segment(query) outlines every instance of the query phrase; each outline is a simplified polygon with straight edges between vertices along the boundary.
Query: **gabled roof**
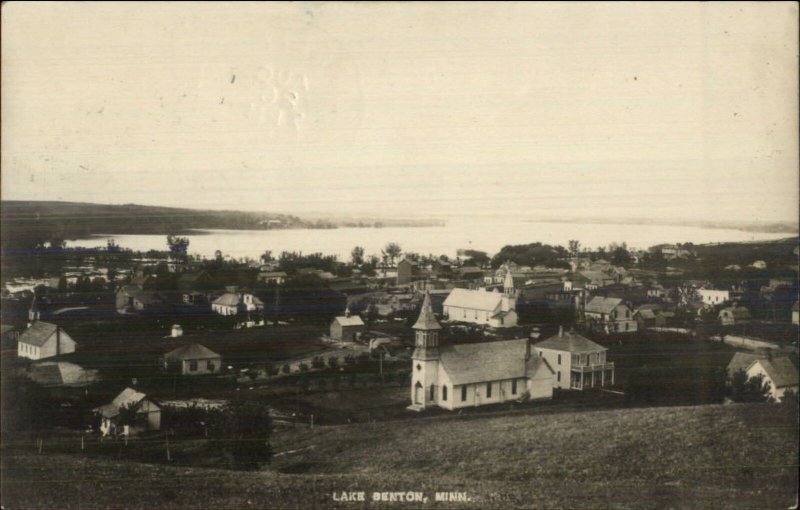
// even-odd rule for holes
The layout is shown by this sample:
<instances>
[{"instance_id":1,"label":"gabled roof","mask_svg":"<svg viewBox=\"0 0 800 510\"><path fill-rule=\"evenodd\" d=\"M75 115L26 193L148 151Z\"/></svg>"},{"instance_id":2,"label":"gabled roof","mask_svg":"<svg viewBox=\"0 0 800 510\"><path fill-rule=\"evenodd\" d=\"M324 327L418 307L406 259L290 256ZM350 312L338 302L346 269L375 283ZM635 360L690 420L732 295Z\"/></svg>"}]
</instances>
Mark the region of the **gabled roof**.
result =
<instances>
[{"instance_id":1,"label":"gabled roof","mask_svg":"<svg viewBox=\"0 0 800 510\"><path fill-rule=\"evenodd\" d=\"M145 394L138 392L131 388L125 388L118 396L113 399L111 403L102 406L95 409L97 411L105 418L113 418L119 415L119 409L124 406L126 407L132 404L137 404L147 397Z\"/></svg>"},{"instance_id":2,"label":"gabled roof","mask_svg":"<svg viewBox=\"0 0 800 510\"><path fill-rule=\"evenodd\" d=\"M762 355L752 353L736 352L729 363L727 367L728 372L731 376L739 370L747 370L754 361L762 357Z\"/></svg>"},{"instance_id":3,"label":"gabled roof","mask_svg":"<svg viewBox=\"0 0 800 510\"><path fill-rule=\"evenodd\" d=\"M62 361L63 362L45 362L32 365L29 377L35 382L47 386L83 386L91 384L97 380L97 370L87 370L76 364Z\"/></svg>"},{"instance_id":4,"label":"gabled roof","mask_svg":"<svg viewBox=\"0 0 800 510\"><path fill-rule=\"evenodd\" d=\"M526 352L527 338L502 341L451 345L440 347L440 361L447 372L453 384L458 385L530 377L539 369L552 371L549 366L533 356L526 361Z\"/></svg>"},{"instance_id":5,"label":"gabled roof","mask_svg":"<svg viewBox=\"0 0 800 510\"><path fill-rule=\"evenodd\" d=\"M164 357L167 361L180 361L204 359L220 358L219 354L211 350L200 344L194 343L192 344L184 345L166 354Z\"/></svg>"},{"instance_id":6,"label":"gabled roof","mask_svg":"<svg viewBox=\"0 0 800 510\"><path fill-rule=\"evenodd\" d=\"M58 328L55 324L53 324L41 321L36 321L25 331L18 338L19 343L23 343L39 347L43 346L51 336L55 333Z\"/></svg>"},{"instance_id":7,"label":"gabled roof","mask_svg":"<svg viewBox=\"0 0 800 510\"><path fill-rule=\"evenodd\" d=\"M364 323L360 316L356 315L349 316L340 316L335 318L335 322L336 322L342 326L364 326Z\"/></svg>"},{"instance_id":8,"label":"gabled roof","mask_svg":"<svg viewBox=\"0 0 800 510\"><path fill-rule=\"evenodd\" d=\"M608 314L610 313L624 301L621 298L605 297L596 296L586 305L585 312Z\"/></svg>"},{"instance_id":9,"label":"gabled roof","mask_svg":"<svg viewBox=\"0 0 800 510\"><path fill-rule=\"evenodd\" d=\"M753 361L748 369L758 362L772 381L774 388L790 387L798 385L798 369L787 356L781 356L770 359L764 358Z\"/></svg>"},{"instance_id":10,"label":"gabled roof","mask_svg":"<svg viewBox=\"0 0 800 510\"><path fill-rule=\"evenodd\" d=\"M212 304L227 306L237 306L244 303L241 295L237 293L225 293L213 301ZM254 294L252 297L254 304L259 305L263 305L263 302L257 297Z\"/></svg>"},{"instance_id":11,"label":"gabled roof","mask_svg":"<svg viewBox=\"0 0 800 510\"><path fill-rule=\"evenodd\" d=\"M448 306L493 312L499 308L504 295L496 292L489 292L481 290L471 290L458 288L454 288L450 293L444 302L444 306Z\"/></svg>"},{"instance_id":12,"label":"gabled roof","mask_svg":"<svg viewBox=\"0 0 800 510\"><path fill-rule=\"evenodd\" d=\"M434 315L430 298L430 294L426 291L419 317L413 327L416 330L439 330L441 327Z\"/></svg>"},{"instance_id":13,"label":"gabled roof","mask_svg":"<svg viewBox=\"0 0 800 510\"><path fill-rule=\"evenodd\" d=\"M574 332L565 332L551 337L535 344L534 347L565 351L573 353L604 351L608 349Z\"/></svg>"}]
</instances>

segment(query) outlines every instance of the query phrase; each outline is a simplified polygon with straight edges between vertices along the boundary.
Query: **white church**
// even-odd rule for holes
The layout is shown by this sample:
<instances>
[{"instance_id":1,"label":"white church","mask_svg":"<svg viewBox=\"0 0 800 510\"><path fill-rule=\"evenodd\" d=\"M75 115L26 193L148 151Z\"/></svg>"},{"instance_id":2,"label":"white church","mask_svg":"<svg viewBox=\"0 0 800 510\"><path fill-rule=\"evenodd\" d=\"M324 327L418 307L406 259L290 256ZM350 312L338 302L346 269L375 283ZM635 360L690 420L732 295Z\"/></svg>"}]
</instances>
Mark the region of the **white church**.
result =
<instances>
[{"instance_id":1,"label":"white church","mask_svg":"<svg viewBox=\"0 0 800 510\"><path fill-rule=\"evenodd\" d=\"M518 322L518 316L516 310L517 295L511 272L507 271L503 286L503 293L495 291L461 289L457 288L452 290L443 304L443 312L449 322L465 322L499 328L515 327Z\"/></svg>"},{"instance_id":2,"label":"white church","mask_svg":"<svg viewBox=\"0 0 800 510\"><path fill-rule=\"evenodd\" d=\"M413 327L415 331L415 349L412 356L411 404L409 410L419 411L436 406L450 410L466 407L498 403L526 398L533 400L552 398L555 373L546 360L532 355L530 343L527 339L440 346L438 337L441 327L434 316L429 296L426 292L420 316Z\"/></svg>"}]
</instances>

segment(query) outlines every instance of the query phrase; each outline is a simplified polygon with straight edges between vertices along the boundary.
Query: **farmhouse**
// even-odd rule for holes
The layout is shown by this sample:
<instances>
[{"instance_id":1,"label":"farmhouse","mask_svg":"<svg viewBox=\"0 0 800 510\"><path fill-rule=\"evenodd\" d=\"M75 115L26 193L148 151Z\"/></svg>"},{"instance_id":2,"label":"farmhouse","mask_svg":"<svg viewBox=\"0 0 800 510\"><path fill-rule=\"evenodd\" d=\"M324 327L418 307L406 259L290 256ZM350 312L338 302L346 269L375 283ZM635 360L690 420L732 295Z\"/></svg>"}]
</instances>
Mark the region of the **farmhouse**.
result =
<instances>
[{"instance_id":1,"label":"farmhouse","mask_svg":"<svg viewBox=\"0 0 800 510\"><path fill-rule=\"evenodd\" d=\"M336 317L331 324L330 329L330 337L335 340L356 341L358 337L364 330L366 326L359 315L351 316L349 308L346 308L344 316Z\"/></svg>"},{"instance_id":2,"label":"farmhouse","mask_svg":"<svg viewBox=\"0 0 800 510\"><path fill-rule=\"evenodd\" d=\"M518 318L516 311L516 294L511 273L507 271L505 280L503 293L481 290L453 289L443 303L443 312L449 321L465 322L499 328L516 327Z\"/></svg>"},{"instance_id":3,"label":"farmhouse","mask_svg":"<svg viewBox=\"0 0 800 510\"><path fill-rule=\"evenodd\" d=\"M213 351L197 343L182 346L164 355L163 360L164 368L168 370L172 369L183 375L199 375L219 373L222 366L222 359L220 355Z\"/></svg>"},{"instance_id":4,"label":"farmhouse","mask_svg":"<svg viewBox=\"0 0 800 510\"><path fill-rule=\"evenodd\" d=\"M606 360L606 348L574 332L565 332L560 327L559 334L533 345L535 356L546 361L555 370L554 387L559 388L582 390L588 388L614 385L614 363Z\"/></svg>"},{"instance_id":5,"label":"farmhouse","mask_svg":"<svg viewBox=\"0 0 800 510\"><path fill-rule=\"evenodd\" d=\"M426 294L420 315L414 326L416 347L412 356L411 404L408 409L417 411L436 406L451 410L464 407L485 405L527 398L536 400L552 398L553 372L546 360L532 357L529 341L525 339L467 344L440 346L438 336L441 327L433 314L430 297Z\"/></svg>"},{"instance_id":6,"label":"farmhouse","mask_svg":"<svg viewBox=\"0 0 800 510\"><path fill-rule=\"evenodd\" d=\"M632 317L633 313L630 306L620 298L598 296L593 298L585 307L584 313L586 320L590 323L597 329L603 330L607 333L614 332L632 332L637 330L638 324Z\"/></svg>"},{"instance_id":7,"label":"farmhouse","mask_svg":"<svg viewBox=\"0 0 800 510\"><path fill-rule=\"evenodd\" d=\"M148 430L159 430L161 422L161 409L143 394L131 388L127 388L115 397L110 403L94 409L95 413L99 414L101 419L100 431L104 436L118 433L121 427L123 435L131 435ZM122 408L134 410L136 417L133 423L121 423L120 414Z\"/></svg>"},{"instance_id":8,"label":"farmhouse","mask_svg":"<svg viewBox=\"0 0 800 510\"><path fill-rule=\"evenodd\" d=\"M211 305L213 311L220 315L228 316L248 312L258 312L263 311L264 305L262 301L254 295L249 293L235 293L229 292L222 295L213 301Z\"/></svg>"},{"instance_id":9,"label":"farmhouse","mask_svg":"<svg viewBox=\"0 0 800 510\"><path fill-rule=\"evenodd\" d=\"M76 343L70 336L57 325L40 321L36 321L25 331L19 336L17 352L18 357L37 360L75 352Z\"/></svg>"},{"instance_id":10,"label":"farmhouse","mask_svg":"<svg viewBox=\"0 0 800 510\"><path fill-rule=\"evenodd\" d=\"M770 386L770 394L775 401L782 401L786 391L791 391L796 395L798 392L798 371L796 366L792 362L788 356L775 356L770 359L767 357L754 360L745 371L749 378L761 375Z\"/></svg>"}]
</instances>

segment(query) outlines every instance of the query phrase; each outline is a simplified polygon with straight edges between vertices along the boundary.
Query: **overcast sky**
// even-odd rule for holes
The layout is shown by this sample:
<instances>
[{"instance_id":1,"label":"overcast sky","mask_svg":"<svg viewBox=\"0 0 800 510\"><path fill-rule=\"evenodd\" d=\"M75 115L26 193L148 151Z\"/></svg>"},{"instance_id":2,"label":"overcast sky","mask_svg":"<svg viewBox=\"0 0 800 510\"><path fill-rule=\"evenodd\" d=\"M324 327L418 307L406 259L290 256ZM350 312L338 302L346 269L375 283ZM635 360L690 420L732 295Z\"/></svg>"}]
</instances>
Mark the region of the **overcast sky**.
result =
<instances>
[{"instance_id":1,"label":"overcast sky","mask_svg":"<svg viewBox=\"0 0 800 510\"><path fill-rule=\"evenodd\" d=\"M798 212L798 8L796 3L535 4L315 3L3 4L2 25L2 198L59 200L278 211L392 215L511 214L532 218L552 216L678 218L710 220L796 221Z\"/></svg>"}]
</instances>

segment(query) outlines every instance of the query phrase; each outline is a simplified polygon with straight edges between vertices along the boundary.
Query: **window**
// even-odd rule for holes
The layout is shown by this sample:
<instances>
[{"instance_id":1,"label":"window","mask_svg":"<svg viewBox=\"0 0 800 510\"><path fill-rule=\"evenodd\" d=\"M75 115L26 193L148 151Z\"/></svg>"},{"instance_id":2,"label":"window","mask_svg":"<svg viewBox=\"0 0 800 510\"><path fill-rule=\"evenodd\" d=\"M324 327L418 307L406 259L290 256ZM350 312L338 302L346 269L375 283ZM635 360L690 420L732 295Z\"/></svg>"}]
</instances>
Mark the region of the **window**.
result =
<instances>
[{"instance_id":1,"label":"window","mask_svg":"<svg viewBox=\"0 0 800 510\"><path fill-rule=\"evenodd\" d=\"M516 380L512 380L512 384L511 391L512 395L516 395L517 391L517 382Z\"/></svg>"},{"instance_id":2,"label":"window","mask_svg":"<svg viewBox=\"0 0 800 510\"><path fill-rule=\"evenodd\" d=\"M197 371L198 365L197 366L197 361L190 361L189 368L190 371Z\"/></svg>"},{"instance_id":3,"label":"window","mask_svg":"<svg viewBox=\"0 0 800 510\"><path fill-rule=\"evenodd\" d=\"M430 387L430 400L435 400L435 387L436 386L432 385Z\"/></svg>"},{"instance_id":4,"label":"window","mask_svg":"<svg viewBox=\"0 0 800 510\"><path fill-rule=\"evenodd\" d=\"M629 329L629 323L625 323L625 331L628 331Z\"/></svg>"},{"instance_id":5,"label":"window","mask_svg":"<svg viewBox=\"0 0 800 510\"><path fill-rule=\"evenodd\" d=\"M559 370L557 373L557 381L560 382L561 380L561 373Z\"/></svg>"},{"instance_id":6,"label":"window","mask_svg":"<svg viewBox=\"0 0 800 510\"><path fill-rule=\"evenodd\" d=\"M461 387L461 402L466 401L467 397L467 387L466 385Z\"/></svg>"},{"instance_id":7,"label":"window","mask_svg":"<svg viewBox=\"0 0 800 510\"><path fill-rule=\"evenodd\" d=\"M443 401L447 401L448 397L448 389L446 385L442 387L442 397Z\"/></svg>"},{"instance_id":8,"label":"window","mask_svg":"<svg viewBox=\"0 0 800 510\"><path fill-rule=\"evenodd\" d=\"M492 383L490 382L491 383L487 383L486 393L486 397L489 398L493 397L492 396Z\"/></svg>"},{"instance_id":9,"label":"window","mask_svg":"<svg viewBox=\"0 0 800 510\"><path fill-rule=\"evenodd\" d=\"M561 363L561 354L558 355L557 363L560 365Z\"/></svg>"},{"instance_id":10,"label":"window","mask_svg":"<svg viewBox=\"0 0 800 510\"><path fill-rule=\"evenodd\" d=\"M209 360L208 362L207 360L207 369L210 371L214 371L215 369L215 365L213 361Z\"/></svg>"},{"instance_id":11,"label":"window","mask_svg":"<svg viewBox=\"0 0 800 510\"><path fill-rule=\"evenodd\" d=\"M466 318L467 316L467 312L465 308L463 312L463 317Z\"/></svg>"}]
</instances>

